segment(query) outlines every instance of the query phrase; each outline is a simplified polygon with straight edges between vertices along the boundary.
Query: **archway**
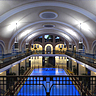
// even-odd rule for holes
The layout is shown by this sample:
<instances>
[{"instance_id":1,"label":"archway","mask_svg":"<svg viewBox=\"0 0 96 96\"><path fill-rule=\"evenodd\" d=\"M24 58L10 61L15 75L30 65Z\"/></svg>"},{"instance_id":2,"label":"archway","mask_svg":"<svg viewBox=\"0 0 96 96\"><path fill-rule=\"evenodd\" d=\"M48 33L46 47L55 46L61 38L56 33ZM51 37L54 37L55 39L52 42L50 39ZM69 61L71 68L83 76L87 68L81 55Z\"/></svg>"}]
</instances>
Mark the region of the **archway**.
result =
<instances>
[{"instance_id":1,"label":"archway","mask_svg":"<svg viewBox=\"0 0 96 96\"><path fill-rule=\"evenodd\" d=\"M46 52L47 54L51 54L51 47L49 46L46 47Z\"/></svg>"},{"instance_id":2,"label":"archway","mask_svg":"<svg viewBox=\"0 0 96 96\"><path fill-rule=\"evenodd\" d=\"M37 54L42 54L42 45L38 44L33 44L33 46L32 44L30 48L31 50L32 51L36 53L36 54L39 53Z\"/></svg>"},{"instance_id":3,"label":"archway","mask_svg":"<svg viewBox=\"0 0 96 96\"><path fill-rule=\"evenodd\" d=\"M55 50L58 55L58 51L66 51L67 50L67 46L64 46L64 44L58 44L55 46Z\"/></svg>"},{"instance_id":4,"label":"archway","mask_svg":"<svg viewBox=\"0 0 96 96\"><path fill-rule=\"evenodd\" d=\"M46 44L45 47L45 54L53 54L53 46L50 44Z\"/></svg>"}]
</instances>

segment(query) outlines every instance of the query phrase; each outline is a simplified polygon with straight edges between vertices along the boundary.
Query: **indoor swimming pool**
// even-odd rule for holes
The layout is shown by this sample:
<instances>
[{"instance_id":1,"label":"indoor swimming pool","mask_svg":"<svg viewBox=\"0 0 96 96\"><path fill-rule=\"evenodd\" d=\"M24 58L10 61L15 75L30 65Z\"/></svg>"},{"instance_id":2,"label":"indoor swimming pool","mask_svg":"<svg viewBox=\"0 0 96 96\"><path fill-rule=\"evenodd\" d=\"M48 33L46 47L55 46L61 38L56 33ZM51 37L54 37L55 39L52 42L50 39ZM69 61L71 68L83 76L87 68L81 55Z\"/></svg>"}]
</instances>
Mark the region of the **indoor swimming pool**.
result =
<instances>
[{"instance_id":1,"label":"indoor swimming pool","mask_svg":"<svg viewBox=\"0 0 96 96\"><path fill-rule=\"evenodd\" d=\"M17 96L48 96L49 93L51 95L49 96L54 96L52 95L57 96L55 95L61 96L59 95L64 96L80 96L80 95L76 88L73 84L72 81L70 81L69 77L66 77L67 76L66 72L62 69L58 68L40 68L38 69L34 69L30 75L30 77L28 77L27 81L24 82L24 84L18 93ZM64 75L65 77L63 77ZM34 77L31 77L32 76Z\"/></svg>"}]
</instances>

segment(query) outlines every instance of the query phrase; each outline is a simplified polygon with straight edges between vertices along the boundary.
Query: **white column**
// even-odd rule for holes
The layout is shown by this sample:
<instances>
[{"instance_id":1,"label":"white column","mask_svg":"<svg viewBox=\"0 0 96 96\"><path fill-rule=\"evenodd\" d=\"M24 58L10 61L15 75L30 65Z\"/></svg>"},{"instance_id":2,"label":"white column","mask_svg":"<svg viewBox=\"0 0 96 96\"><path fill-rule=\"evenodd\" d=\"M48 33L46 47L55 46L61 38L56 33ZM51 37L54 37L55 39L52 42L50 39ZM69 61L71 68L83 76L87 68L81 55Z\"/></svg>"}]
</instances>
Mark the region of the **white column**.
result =
<instances>
[{"instance_id":1,"label":"white column","mask_svg":"<svg viewBox=\"0 0 96 96\"><path fill-rule=\"evenodd\" d=\"M18 74L18 69L19 71L18 66L18 64L16 64L16 65L12 67L12 72L16 73L17 76Z\"/></svg>"},{"instance_id":2,"label":"white column","mask_svg":"<svg viewBox=\"0 0 96 96\"><path fill-rule=\"evenodd\" d=\"M86 68L80 64L79 65L79 75L81 75L86 72Z\"/></svg>"}]
</instances>

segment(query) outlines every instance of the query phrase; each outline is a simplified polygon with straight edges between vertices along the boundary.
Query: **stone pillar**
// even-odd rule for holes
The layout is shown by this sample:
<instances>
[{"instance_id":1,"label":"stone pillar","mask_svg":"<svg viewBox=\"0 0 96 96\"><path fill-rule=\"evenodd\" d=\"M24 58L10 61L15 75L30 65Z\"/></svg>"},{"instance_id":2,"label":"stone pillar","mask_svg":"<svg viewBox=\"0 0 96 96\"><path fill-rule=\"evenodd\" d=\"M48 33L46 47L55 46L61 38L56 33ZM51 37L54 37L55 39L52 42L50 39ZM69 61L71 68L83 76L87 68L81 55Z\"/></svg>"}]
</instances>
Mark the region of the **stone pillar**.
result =
<instances>
[{"instance_id":1,"label":"stone pillar","mask_svg":"<svg viewBox=\"0 0 96 96\"><path fill-rule=\"evenodd\" d=\"M42 39L42 44L46 43L45 42L45 39L43 34Z\"/></svg>"},{"instance_id":2,"label":"stone pillar","mask_svg":"<svg viewBox=\"0 0 96 96\"><path fill-rule=\"evenodd\" d=\"M79 70L77 68L77 62L73 60L72 61L72 71L76 74L77 74L79 73L75 70Z\"/></svg>"},{"instance_id":3,"label":"stone pillar","mask_svg":"<svg viewBox=\"0 0 96 96\"><path fill-rule=\"evenodd\" d=\"M25 70L27 70L27 63L26 65L27 62L25 58Z\"/></svg>"},{"instance_id":4,"label":"stone pillar","mask_svg":"<svg viewBox=\"0 0 96 96\"><path fill-rule=\"evenodd\" d=\"M87 77L86 82L88 86L87 88L90 89L90 77ZM91 75L91 71L89 69L85 68L86 72L86 74L90 76Z\"/></svg>"},{"instance_id":5,"label":"stone pillar","mask_svg":"<svg viewBox=\"0 0 96 96\"><path fill-rule=\"evenodd\" d=\"M29 66L29 59L28 57L25 61L25 67L26 65L25 69L26 71Z\"/></svg>"},{"instance_id":6,"label":"stone pillar","mask_svg":"<svg viewBox=\"0 0 96 96\"><path fill-rule=\"evenodd\" d=\"M20 67L23 66L26 71L25 67L26 69L26 64L25 60L20 63Z\"/></svg>"},{"instance_id":7,"label":"stone pillar","mask_svg":"<svg viewBox=\"0 0 96 96\"><path fill-rule=\"evenodd\" d=\"M69 59L69 68L72 72L72 61L73 60Z\"/></svg>"},{"instance_id":8,"label":"stone pillar","mask_svg":"<svg viewBox=\"0 0 96 96\"><path fill-rule=\"evenodd\" d=\"M42 54L45 54L45 46L42 46Z\"/></svg>"},{"instance_id":9,"label":"stone pillar","mask_svg":"<svg viewBox=\"0 0 96 96\"><path fill-rule=\"evenodd\" d=\"M55 66L55 57L53 57L53 66Z\"/></svg>"},{"instance_id":10,"label":"stone pillar","mask_svg":"<svg viewBox=\"0 0 96 96\"><path fill-rule=\"evenodd\" d=\"M42 57L42 66L46 65L45 64L45 57Z\"/></svg>"},{"instance_id":11,"label":"stone pillar","mask_svg":"<svg viewBox=\"0 0 96 96\"><path fill-rule=\"evenodd\" d=\"M31 58L29 56L29 67L31 67Z\"/></svg>"},{"instance_id":12,"label":"stone pillar","mask_svg":"<svg viewBox=\"0 0 96 96\"><path fill-rule=\"evenodd\" d=\"M55 54L55 46L53 46L53 54Z\"/></svg>"},{"instance_id":13,"label":"stone pillar","mask_svg":"<svg viewBox=\"0 0 96 96\"><path fill-rule=\"evenodd\" d=\"M81 75L86 72L85 69L85 67L80 64L79 65L79 75Z\"/></svg>"},{"instance_id":14,"label":"stone pillar","mask_svg":"<svg viewBox=\"0 0 96 96\"><path fill-rule=\"evenodd\" d=\"M20 62L18 65L18 75L20 75Z\"/></svg>"},{"instance_id":15,"label":"stone pillar","mask_svg":"<svg viewBox=\"0 0 96 96\"><path fill-rule=\"evenodd\" d=\"M77 75L79 75L79 64L77 62Z\"/></svg>"},{"instance_id":16,"label":"stone pillar","mask_svg":"<svg viewBox=\"0 0 96 96\"><path fill-rule=\"evenodd\" d=\"M18 74L18 64L14 65L12 68L11 66L12 72L13 74L13 72L16 73L17 76Z\"/></svg>"},{"instance_id":17,"label":"stone pillar","mask_svg":"<svg viewBox=\"0 0 96 96\"><path fill-rule=\"evenodd\" d=\"M67 58L67 69L69 69L69 58Z\"/></svg>"},{"instance_id":18,"label":"stone pillar","mask_svg":"<svg viewBox=\"0 0 96 96\"><path fill-rule=\"evenodd\" d=\"M55 44L55 36L53 34L53 44Z\"/></svg>"}]
</instances>

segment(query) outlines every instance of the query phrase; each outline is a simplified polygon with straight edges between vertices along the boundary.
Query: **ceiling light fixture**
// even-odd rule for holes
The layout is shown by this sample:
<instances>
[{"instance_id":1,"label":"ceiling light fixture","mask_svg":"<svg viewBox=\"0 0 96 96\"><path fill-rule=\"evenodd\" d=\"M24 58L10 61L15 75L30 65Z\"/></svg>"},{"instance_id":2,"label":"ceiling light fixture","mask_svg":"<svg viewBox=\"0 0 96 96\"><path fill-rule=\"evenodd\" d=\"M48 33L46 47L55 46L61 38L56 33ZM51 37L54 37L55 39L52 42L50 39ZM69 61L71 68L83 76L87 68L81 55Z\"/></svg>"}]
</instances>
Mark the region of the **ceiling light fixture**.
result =
<instances>
[{"instance_id":1,"label":"ceiling light fixture","mask_svg":"<svg viewBox=\"0 0 96 96\"><path fill-rule=\"evenodd\" d=\"M53 24L44 24L43 27L50 28L55 27L55 25Z\"/></svg>"},{"instance_id":2,"label":"ceiling light fixture","mask_svg":"<svg viewBox=\"0 0 96 96\"><path fill-rule=\"evenodd\" d=\"M71 50L72 46L72 43L69 43L69 47Z\"/></svg>"},{"instance_id":3,"label":"ceiling light fixture","mask_svg":"<svg viewBox=\"0 0 96 96\"><path fill-rule=\"evenodd\" d=\"M56 19L58 16L59 15L55 12L51 10L46 10L42 12L39 14L39 16L40 18L45 19Z\"/></svg>"},{"instance_id":4,"label":"ceiling light fixture","mask_svg":"<svg viewBox=\"0 0 96 96\"><path fill-rule=\"evenodd\" d=\"M82 39L80 40L79 41L79 50L83 50L83 39ZM80 24L80 33L81 31L81 22Z\"/></svg>"},{"instance_id":5,"label":"ceiling light fixture","mask_svg":"<svg viewBox=\"0 0 96 96\"><path fill-rule=\"evenodd\" d=\"M66 44L64 40L64 48L66 48Z\"/></svg>"},{"instance_id":6,"label":"ceiling light fixture","mask_svg":"<svg viewBox=\"0 0 96 96\"><path fill-rule=\"evenodd\" d=\"M15 50L18 50L18 42L17 37L16 35L14 44ZM16 28L15 33L17 30L17 22L16 24Z\"/></svg>"}]
</instances>

